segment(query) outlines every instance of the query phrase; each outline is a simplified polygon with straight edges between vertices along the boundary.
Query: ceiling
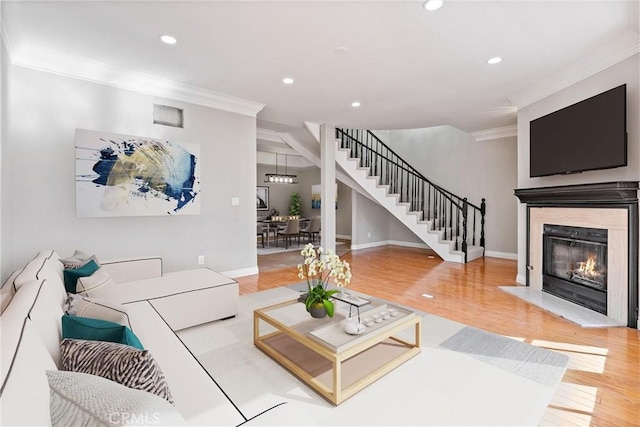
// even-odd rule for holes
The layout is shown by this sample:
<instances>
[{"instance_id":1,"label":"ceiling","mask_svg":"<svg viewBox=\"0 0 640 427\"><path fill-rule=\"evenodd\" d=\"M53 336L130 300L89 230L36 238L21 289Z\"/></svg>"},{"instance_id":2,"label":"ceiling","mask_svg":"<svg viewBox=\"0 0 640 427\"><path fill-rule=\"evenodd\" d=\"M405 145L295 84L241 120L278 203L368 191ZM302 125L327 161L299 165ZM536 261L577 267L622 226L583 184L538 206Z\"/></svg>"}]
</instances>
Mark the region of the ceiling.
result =
<instances>
[{"instance_id":1,"label":"ceiling","mask_svg":"<svg viewBox=\"0 0 640 427\"><path fill-rule=\"evenodd\" d=\"M205 91L212 91L266 104L258 114L258 127L283 132L301 129L305 121L371 129L396 129L451 125L469 132L515 125L517 105L540 93L536 86L559 75L565 75L592 54L613 52L616 44L626 43L638 49L638 1L446 1L441 10L426 12L418 1L85 1L4 1L2 5L3 35L12 57L27 65L36 52L50 52L49 57L75 58L107 65L129 75L153 76ZM158 38L167 33L178 39L176 45L164 45ZM487 65L487 60L497 55L505 59L498 65ZM289 86L281 82L286 75L296 80ZM347 54L335 52L338 47L347 47ZM358 109L351 106L353 100L362 103Z\"/></svg>"}]
</instances>

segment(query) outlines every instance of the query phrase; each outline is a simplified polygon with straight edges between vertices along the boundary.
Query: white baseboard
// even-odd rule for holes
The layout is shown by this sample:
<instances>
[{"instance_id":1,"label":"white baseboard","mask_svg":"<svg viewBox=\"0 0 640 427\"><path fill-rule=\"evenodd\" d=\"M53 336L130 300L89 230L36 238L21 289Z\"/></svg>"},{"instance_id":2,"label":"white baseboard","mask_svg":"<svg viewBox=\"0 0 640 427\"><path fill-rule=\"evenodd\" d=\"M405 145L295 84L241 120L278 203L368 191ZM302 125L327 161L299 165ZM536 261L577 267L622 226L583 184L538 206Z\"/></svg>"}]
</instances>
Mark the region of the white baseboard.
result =
<instances>
[{"instance_id":1,"label":"white baseboard","mask_svg":"<svg viewBox=\"0 0 640 427\"><path fill-rule=\"evenodd\" d=\"M516 279L516 283L527 286L526 285L526 276L521 274L517 274Z\"/></svg>"},{"instance_id":2,"label":"white baseboard","mask_svg":"<svg viewBox=\"0 0 640 427\"><path fill-rule=\"evenodd\" d=\"M518 257L517 253L510 253L494 251L485 251L485 256L490 257L500 258L507 259L516 260L519 258Z\"/></svg>"},{"instance_id":3,"label":"white baseboard","mask_svg":"<svg viewBox=\"0 0 640 427\"><path fill-rule=\"evenodd\" d=\"M362 249L372 248L375 247L385 246L389 243L386 241L381 241L377 242L371 242L355 245L351 244L351 250L354 251Z\"/></svg>"},{"instance_id":4,"label":"white baseboard","mask_svg":"<svg viewBox=\"0 0 640 427\"><path fill-rule=\"evenodd\" d=\"M352 243L351 249L355 251L356 250L376 247L388 245L392 245L406 247L426 249L430 249L430 247L424 243L418 242L409 242L393 240L386 240L388 241L370 242L361 244L353 245ZM494 251L485 251L485 256L505 259L516 260L518 259L518 255L514 253L510 253Z\"/></svg>"},{"instance_id":5,"label":"white baseboard","mask_svg":"<svg viewBox=\"0 0 640 427\"><path fill-rule=\"evenodd\" d=\"M419 248L426 249L430 249L430 247L424 243L420 242L408 242L391 240L386 242L388 243L386 244L393 245L406 247Z\"/></svg>"},{"instance_id":6,"label":"white baseboard","mask_svg":"<svg viewBox=\"0 0 640 427\"><path fill-rule=\"evenodd\" d=\"M350 235L343 235L337 234L336 237L337 238L348 240L351 240L352 238L352 236Z\"/></svg>"},{"instance_id":7,"label":"white baseboard","mask_svg":"<svg viewBox=\"0 0 640 427\"><path fill-rule=\"evenodd\" d=\"M399 241L391 240L386 240L388 241L371 242L355 245L351 244L351 250L357 250L370 248L391 245L407 247L420 248L429 249L430 247L424 243L410 242Z\"/></svg>"},{"instance_id":8,"label":"white baseboard","mask_svg":"<svg viewBox=\"0 0 640 427\"><path fill-rule=\"evenodd\" d=\"M231 278L243 277L246 276L259 274L259 270L257 266L253 267L251 267L242 269L220 272L220 274L224 275Z\"/></svg>"}]
</instances>

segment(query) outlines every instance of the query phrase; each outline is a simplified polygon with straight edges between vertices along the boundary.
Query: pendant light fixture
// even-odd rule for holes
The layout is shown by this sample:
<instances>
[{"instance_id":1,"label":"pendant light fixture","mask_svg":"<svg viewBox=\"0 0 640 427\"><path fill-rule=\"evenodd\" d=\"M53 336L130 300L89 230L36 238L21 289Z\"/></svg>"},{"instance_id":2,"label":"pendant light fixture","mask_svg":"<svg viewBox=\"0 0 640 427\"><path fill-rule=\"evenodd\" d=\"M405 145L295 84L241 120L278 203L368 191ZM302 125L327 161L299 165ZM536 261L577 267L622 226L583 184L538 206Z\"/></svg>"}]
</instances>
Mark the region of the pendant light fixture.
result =
<instances>
[{"instance_id":1,"label":"pendant light fixture","mask_svg":"<svg viewBox=\"0 0 640 427\"><path fill-rule=\"evenodd\" d=\"M265 174L265 183L278 183L293 184L297 184L298 180L297 175L289 175L287 172L287 156L285 153L285 174L278 174L278 155L276 152L276 169L275 174Z\"/></svg>"}]
</instances>

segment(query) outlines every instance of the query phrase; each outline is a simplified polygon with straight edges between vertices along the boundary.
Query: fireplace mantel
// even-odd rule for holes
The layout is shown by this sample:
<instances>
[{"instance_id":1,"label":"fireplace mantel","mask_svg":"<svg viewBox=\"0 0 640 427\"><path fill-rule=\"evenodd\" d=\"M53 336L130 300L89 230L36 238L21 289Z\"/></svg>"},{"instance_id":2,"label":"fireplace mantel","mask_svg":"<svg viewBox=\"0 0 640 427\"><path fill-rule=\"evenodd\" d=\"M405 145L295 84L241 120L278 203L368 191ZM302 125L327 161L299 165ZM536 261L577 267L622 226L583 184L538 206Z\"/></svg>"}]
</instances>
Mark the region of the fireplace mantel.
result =
<instances>
[{"instance_id":1,"label":"fireplace mantel","mask_svg":"<svg viewBox=\"0 0 640 427\"><path fill-rule=\"evenodd\" d=\"M638 200L637 193L639 189L639 185L638 181L623 181L619 182L613 182L547 187L516 189L514 192L521 202L530 205L537 205L541 204L548 205L556 203L566 205L579 204L579 205L600 203L611 204L637 202Z\"/></svg>"},{"instance_id":2,"label":"fireplace mantel","mask_svg":"<svg viewBox=\"0 0 640 427\"><path fill-rule=\"evenodd\" d=\"M542 228L544 224L549 224L607 229L614 244L610 245L609 250L622 249L616 253L610 252L607 258L618 262L610 273L615 275L616 279L608 295L608 316L622 322L626 321L628 327L637 328L639 300L638 269L639 224L638 211L638 181L622 181L599 183L535 188L516 189L514 193L527 207L527 226L526 279L527 285L537 290L542 290ZM616 289L615 283L619 284Z\"/></svg>"}]
</instances>

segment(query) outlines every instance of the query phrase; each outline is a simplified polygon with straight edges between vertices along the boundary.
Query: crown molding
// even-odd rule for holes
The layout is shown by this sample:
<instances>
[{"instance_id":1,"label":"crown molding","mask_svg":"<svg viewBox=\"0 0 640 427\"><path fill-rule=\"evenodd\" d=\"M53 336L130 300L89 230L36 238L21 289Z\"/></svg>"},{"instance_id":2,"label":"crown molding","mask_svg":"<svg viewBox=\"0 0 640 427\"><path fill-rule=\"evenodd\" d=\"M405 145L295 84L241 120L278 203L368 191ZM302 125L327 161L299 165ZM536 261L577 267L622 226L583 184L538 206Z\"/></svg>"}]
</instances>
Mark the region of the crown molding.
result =
<instances>
[{"instance_id":1,"label":"crown molding","mask_svg":"<svg viewBox=\"0 0 640 427\"><path fill-rule=\"evenodd\" d=\"M13 65L34 69L63 76L133 91L139 93L171 99L253 117L255 117L266 105L256 102L198 87L146 74L127 71L101 62L88 60L52 50L35 47L23 48L18 52L10 50L6 36L3 32L3 37Z\"/></svg>"},{"instance_id":2,"label":"crown molding","mask_svg":"<svg viewBox=\"0 0 640 427\"><path fill-rule=\"evenodd\" d=\"M517 136L517 125L512 125L508 126L489 129L472 132L470 134L474 137L477 142L484 141L499 139L500 138L513 137Z\"/></svg>"},{"instance_id":3,"label":"crown molding","mask_svg":"<svg viewBox=\"0 0 640 427\"><path fill-rule=\"evenodd\" d=\"M580 59L565 67L557 74L541 81L509 97L510 101L520 109L528 106L606 69L635 55L640 53L640 36L636 31L628 30L614 40L593 51L586 57Z\"/></svg>"}]
</instances>

